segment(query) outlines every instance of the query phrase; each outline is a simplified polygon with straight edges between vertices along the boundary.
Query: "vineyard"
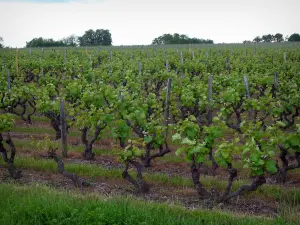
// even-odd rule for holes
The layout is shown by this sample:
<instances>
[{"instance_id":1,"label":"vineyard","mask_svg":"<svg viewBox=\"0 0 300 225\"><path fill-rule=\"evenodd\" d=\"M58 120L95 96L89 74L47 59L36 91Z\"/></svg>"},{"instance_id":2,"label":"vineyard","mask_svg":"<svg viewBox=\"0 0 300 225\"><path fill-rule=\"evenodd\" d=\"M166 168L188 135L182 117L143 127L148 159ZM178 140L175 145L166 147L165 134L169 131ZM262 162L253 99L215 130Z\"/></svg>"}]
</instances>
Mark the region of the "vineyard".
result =
<instances>
[{"instance_id":1,"label":"vineyard","mask_svg":"<svg viewBox=\"0 0 300 225\"><path fill-rule=\"evenodd\" d=\"M0 224L299 224L300 196L300 45L287 44L204 45L115 47L14 49L0 51L0 90L0 150L2 157L0 161Z\"/></svg>"}]
</instances>

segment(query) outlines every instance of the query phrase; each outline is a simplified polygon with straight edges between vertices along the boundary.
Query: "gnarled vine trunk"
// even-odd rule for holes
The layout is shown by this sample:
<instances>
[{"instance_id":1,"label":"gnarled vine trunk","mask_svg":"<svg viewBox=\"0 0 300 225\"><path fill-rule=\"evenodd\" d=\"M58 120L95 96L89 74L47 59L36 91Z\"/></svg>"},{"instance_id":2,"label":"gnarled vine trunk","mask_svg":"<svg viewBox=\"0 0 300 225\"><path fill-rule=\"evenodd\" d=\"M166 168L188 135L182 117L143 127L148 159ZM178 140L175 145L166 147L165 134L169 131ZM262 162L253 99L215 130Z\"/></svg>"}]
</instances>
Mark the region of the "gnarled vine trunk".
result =
<instances>
[{"instance_id":1,"label":"gnarled vine trunk","mask_svg":"<svg viewBox=\"0 0 300 225\"><path fill-rule=\"evenodd\" d=\"M60 120L56 118L51 118L51 125L52 127L55 131L55 140L57 140L61 139L62 135L61 134L60 124Z\"/></svg>"},{"instance_id":2,"label":"gnarled vine trunk","mask_svg":"<svg viewBox=\"0 0 300 225\"><path fill-rule=\"evenodd\" d=\"M232 192L231 191L234 179L237 177L237 171L234 167L233 169L231 164L228 164L228 175L229 173L228 183L224 192L222 193L214 193L215 191L213 188L210 192L205 189L200 182L200 170L201 164L196 164L195 160L193 160L193 165L192 163L191 170L192 180L194 184L195 188L197 192L200 197L205 199L209 199L213 202L218 203L222 202L226 202L233 198L234 198L242 194L243 192L248 191L255 191L259 187L266 183L266 179L263 175L259 176L256 177L250 185L243 185L236 190L238 191Z\"/></svg>"},{"instance_id":3,"label":"gnarled vine trunk","mask_svg":"<svg viewBox=\"0 0 300 225\"><path fill-rule=\"evenodd\" d=\"M84 179L78 176L74 173L70 173L66 171L65 170L63 161L57 155L55 151L51 150L48 153L50 157L54 159L55 160L57 164L58 172L71 180L75 186L75 187L80 188L81 188L82 190L83 186L88 186L91 184Z\"/></svg>"},{"instance_id":4,"label":"gnarled vine trunk","mask_svg":"<svg viewBox=\"0 0 300 225\"><path fill-rule=\"evenodd\" d=\"M285 184L287 177L287 172L290 170L297 169L295 168L300 168L300 154L299 152L295 152L294 156L296 161L296 164L289 165L289 160L287 159L288 151L287 149L280 145L279 144L280 152L281 150L279 157L282 163L281 169L277 164L278 173L275 176L275 178L276 182Z\"/></svg>"},{"instance_id":5,"label":"gnarled vine trunk","mask_svg":"<svg viewBox=\"0 0 300 225\"><path fill-rule=\"evenodd\" d=\"M61 135L60 122L60 115L56 115L54 112L50 111L44 113L45 116L50 119L50 123L52 127L55 131L55 140L57 140L61 139Z\"/></svg>"},{"instance_id":6,"label":"gnarled vine trunk","mask_svg":"<svg viewBox=\"0 0 300 225\"><path fill-rule=\"evenodd\" d=\"M97 126L95 129L93 139L89 141L87 136L88 132L88 127L84 127L81 131L82 133L81 138L83 145L84 143L85 149L83 153L84 158L88 160L93 160L95 156L95 152L94 154L92 150L93 146L93 145L97 139L100 133L104 128L105 130L106 125L106 124L101 127Z\"/></svg>"},{"instance_id":7,"label":"gnarled vine trunk","mask_svg":"<svg viewBox=\"0 0 300 225\"><path fill-rule=\"evenodd\" d=\"M36 112L35 102L34 100L28 101L30 100L24 100L18 99L18 101L12 105L13 106L5 110L8 112L14 114L18 116L24 121L28 124L32 124L31 116ZM26 116L26 112L28 111L28 105L32 108L32 112L30 113ZM15 110L19 105L22 109L19 113L17 110Z\"/></svg>"},{"instance_id":8,"label":"gnarled vine trunk","mask_svg":"<svg viewBox=\"0 0 300 225\"><path fill-rule=\"evenodd\" d=\"M7 151L3 144L3 137L1 132L0 135L0 152L2 156L4 161L8 164L8 170L12 178L17 179L18 179L22 176L21 173L22 171L15 168L14 164L14 160L16 152L16 149L9 133L8 132L7 138L5 141L10 147L11 153L10 157L8 156Z\"/></svg>"},{"instance_id":9,"label":"gnarled vine trunk","mask_svg":"<svg viewBox=\"0 0 300 225\"><path fill-rule=\"evenodd\" d=\"M151 144L147 144L146 146L146 150L145 154L142 158L142 160L144 167L151 167L151 161L155 158L162 157L171 151L168 147L167 143L165 143L165 149L163 145L160 146L158 150L159 151L152 155L151 156L151 151L155 150L153 149Z\"/></svg>"},{"instance_id":10,"label":"gnarled vine trunk","mask_svg":"<svg viewBox=\"0 0 300 225\"><path fill-rule=\"evenodd\" d=\"M266 183L266 179L265 179L264 175L256 176L250 185L243 185L239 187L237 191L233 192L231 192L232 185L234 180L237 176L237 171L234 167L233 169L231 164L228 164L228 172L229 176L228 179L228 183L224 192L220 196L217 200L217 202L226 202L233 198L237 197L246 191L254 191L261 186Z\"/></svg>"},{"instance_id":11,"label":"gnarled vine trunk","mask_svg":"<svg viewBox=\"0 0 300 225\"><path fill-rule=\"evenodd\" d=\"M204 188L200 182L200 170L201 164L196 164L195 160L194 159L191 168L191 174L193 183L196 190L199 196L203 198L208 198L210 197L210 193Z\"/></svg>"},{"instance_id":12,"label":"gnarled vine trunk","mask_svg":"<svg viewBox=\"0 0 300 225\"><path fill-rule=\"evenodd\" d=\"M143 166L139 162L132 160L128 160L126 163L125 169L122 174L122 177L126 180L133 184L136 189L137 192L141 193L145 193L149 192L149 186L143 179L142 172ZM137 177L135 180L128 172L128 171L130 164L134 166L136 169L137 173Z\"/></svg>"}]
</instances>

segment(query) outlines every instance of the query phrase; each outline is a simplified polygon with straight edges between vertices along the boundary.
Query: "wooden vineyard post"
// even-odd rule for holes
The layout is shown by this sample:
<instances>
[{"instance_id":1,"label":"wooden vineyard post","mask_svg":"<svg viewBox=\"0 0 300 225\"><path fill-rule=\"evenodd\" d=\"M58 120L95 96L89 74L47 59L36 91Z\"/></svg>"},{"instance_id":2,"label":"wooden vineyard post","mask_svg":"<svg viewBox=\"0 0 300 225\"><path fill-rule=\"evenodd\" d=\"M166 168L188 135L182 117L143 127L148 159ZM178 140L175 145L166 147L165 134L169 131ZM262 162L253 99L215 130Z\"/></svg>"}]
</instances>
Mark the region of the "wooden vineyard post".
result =
<instances>
[{"instance_id":1,"label":"wooden vineyard post","mask_svg":"<svg viewBox=\"0 0 300 225\"><path fill-rule=\"evenodd\" d=\"M192 59L196 58L195 57L194 51L192 51Z\"/></svg>"},{"instance_id":2,"label":"wooden vineyard post","mask_svg":"<svg viewBox=\"0 0 300 225\"><path fill-rule=\"evenodd\" d=\"M43 68L42 63L42 59L40 56L39 60L40 64L40 76L43 76Z\"/></svg>"},{"instance_id":3,"label":"wooden vineyard post","mask_svg":"<svg viewBox=\"0 0 300 225\"><path fill-rule=\"evenodd\" d=\"M183 66L184 64L184 60L182 50L180 53L180 60L181 68L182 72L181 70L181 76L184 77L184 70Z\"/></svg>"},{"instance_id":4,"label":"wooden vineyard post","mask_svg":"<svg viewBox=\"0 0 300 225\"><path fill-rule=\"evenodd\" d=\"M64 55L64 64L68 63L67 62L67 50L65 48Z\"/></svg>"},{"instance_id":5,"label":"wooden vineyard post","mask_svg":"<svg viewBox=\"0 0 300 225\"><path fill-rule=\"evenodd\" d=\"M11 88L11 83L10 72L8 68L7 70L7 83L8 81L7 85L8 91L9 93Z\"/></svg>"},{"instance_id":6,"label":"wooden vineyard post","mask_svg":"<svg viewBox=\"0 0 300 225\"><path fill-rule=\"evenodd\" d=\"M132 51L131 52L131 59L133 60L134 59L134 55Z\"/></svg>"},{"instance_id":7,"label":"wooden vineyard post","mask_svg":"<svg viewBox=\"0 0 300 225\"><path fill-rule=\"evenodd\" d=\"M64 100L62 96L62 92L63 86L61 82L60 87L60 127L61 131L62 149L62 155L63 157L67 157L67 134L65 117L65 113ZM67 51L65 48L64 55L64 64L66 67L67 59ZM66 71L64 71L62 80L66 78Z\"/></svg>"},{"instance_id":8,"label":"wooden vineyard post","mask_svg":"<svg viewBox=\"0 0 300 225\"><path fill-rule=\"evenodd\" d=\"M287 55L285 51L284 54L284 62L287 62Z\"/></svg>"},{"instance_id":9,"label":"wooden vineyard post","mask_svg":"<svg viewBox=\"0 0 300 225\"><path fill-rule=\"evenodd\" d=\"M165 67L168 72L169 70L169 66L168 59L166 59L166 62Z\"/></svg>"},{"instance_id":10,"label":"wooden vineyard post","mask_svg":"<svg viewBox=\"0 0 300 225\"><path fill-rule=\"evenodd\" d=\"M207 52L204 54L206 55L206 59L205 63L206 73L208 73L208 59L209 53Z\"/></svg>"},{"instance_id":11,"label":"wooden vineyard post","mask_svg":"<svg viewBox=\"0 0 300 225\"><path fill-rule=\"evenodd\" d=\"M112 69L110 63L109 65L108 71L109 73L110 78L112 75Z\"/></svg>"},{"instance_id":12,"label":"wooden vineyard post","mask_svg":"<svg viewBox=\"0 0 300 225\"><path fill-rule=\"evenodd\" d=\"M208 110L208 124L211 124L212 122L212 79L213 79L211 75L209 75L208 80L208 99L209 103Z\"/></svg>"},{"instance_id":13,"label":"wooden vineyard post","mask_svg":"<svg viewBox=\"0 0 300 225\"><path fill-rule=\"evenodd\" d=\"M16 50L16 66L15 64L16 69L16 73L18 76L19 72L19 52L17 47Z\"/></svg>"},{"instance_id":14,"label":"wooden vineyard post","mask_svg":"<svg viewBox=\"0 0 300 225\"><path fill-rule=\"evenodd\" d=\"M208 114L207 118L208 122L208 126L212 124L212 83L213 79L212 75L209 75L208 80L208 102L209 100L208 109ZM213 175L214 177L214 172L216 168L216 163L214 159L213 152L212 148L210 148L209 155L209 160L213 161L212 162L212 169Z\"/></svg>"},{"instance_id":15,"label":"wooden vineyard post","mask_svg":"<svg viewBox=\"0 0 300 225\"><path fill-rule=\"evenodd\" d=\"M228 73L229 75L230 73L229 60L229 58L226 58L226 69Z\"/></svg>"},{"instance_id":16,"label":"wooden vineyard post","mask_svg":"<svg viewBox=\"0 0 300 225\"><path fill-rule=\"evenodd\" d=\"M142 64L140 60L138 63L138 67L139 75L143 74L142 73Z\"/></svg>"},{"instance_id":17,"label":"wooden vineyard post","mask_svg":"<svg viewBox=\"0 0 300 225\"><path fill-rule=\"evenodd\" d=\"M276 93L278 85L278 72L275 72L274 77L274 88L273 97L276 97Z\"/></svg>"},{"instance_id":18,"label":"wooden vineyard post","mask_svg":"<svg viewBox=\"0 0 300 225\"><path fill-rule=\"evenodd\" d=\"M181 66L183 66L184 62L182 50L180 54L181 60L180 58Z\"/></svg>"},{"instance_id":19,"label":"wooden vineyard post","mask_svg":"<svg viewBox=\"0 0 300 225\"><path fill-rule=\"evenodd\" d=\"M64 55L64 65L66 68L67 58L67 51L65 48ZM63 74L63 79L67 78L66 77L66 69Z\"/></svg>"},{"instance_id":20,"label":"wooden vineyard post","mask_svg":"<svg viewBox=\"0 0 300 225\"><path fill-rule=\"evenodd\" d=\"M168 135L168 126L170 118L170 109L169 111L170 105L170 96L172 80L171 78L168 78L166 94L165 109L165 124L166 128L165 137L166 139Z\"/></svg>"},{"instance_id":21,"label":"wooden vineyard post","mask_svg":"<svg viewBox=\"0 0 300 225\"><path fill-rule=\"evenodd\" d=\"M60 115L61 129L62 145L62 155L63 157L67 157L67 132L66 127L65 114L64 101L61 97L60 104Z\"/></svg>"},{"instance_id":22,"label":"wooden vineyard post","mask_svg":"<svg viewBox=\"0 0 300 225\"><path fill-rule=\"evenodd\" d=\"M112 51L110 49L110 61L112 61Z\"/></svg>"},{"instance_id":23,"label":"wooden vineyard post","mask_svg":"<svg viewBox=\"0 0 300 225\"><path fill-rule=\"evenodd\" d=\"M32 55L32 51L30 47L28 50L29 52L30 57Z\"/></svg>"},{"instance_id":24,"label":"wooden vineyard post","mask_svg":"<svg viewBox=\"0 0 300 225\"><path fill-rule=\"evenodd\" d=\"M249 86L247 77L245 74L244 76L243 79L244 77L244 82L246 89L246 94L247 98L250 98Z\"/></svg>"},{"instance_id":25,"label":"wooden vineyard post","mask_svg":"<svg viewBox=\"0 0 300 225\"><path fill-rule=\"evenodd\" d=\"M93 83L97 82L96 81L95 75L93 71L93 61L91 53L89 56L90 66L92 77Z\"/></svg>"},{"instance_id":26,"label":"wooden vineyard post","mask_svg":"<svg viewBox=\"0 0 300 225\"><path fill-rule=\"evenodd\" d=\"M278 72L275 72L274 79L274 87L276 91L278 84Z\"/></svg>"},{"instance_id":27,"label":"wooden vineyard post","mask_svg":"<svg viewBox=\"0 0 300 225\"><path fill-rule=\"evenodd\" d=\"M250 96L249 85L248 80L246 75L244 75L243 79L244 77L244 82L246 89L246 95L249 100ZM249 118L251 118L252 112L251 108L248 113Z\"/></svg>"}]
</instances>

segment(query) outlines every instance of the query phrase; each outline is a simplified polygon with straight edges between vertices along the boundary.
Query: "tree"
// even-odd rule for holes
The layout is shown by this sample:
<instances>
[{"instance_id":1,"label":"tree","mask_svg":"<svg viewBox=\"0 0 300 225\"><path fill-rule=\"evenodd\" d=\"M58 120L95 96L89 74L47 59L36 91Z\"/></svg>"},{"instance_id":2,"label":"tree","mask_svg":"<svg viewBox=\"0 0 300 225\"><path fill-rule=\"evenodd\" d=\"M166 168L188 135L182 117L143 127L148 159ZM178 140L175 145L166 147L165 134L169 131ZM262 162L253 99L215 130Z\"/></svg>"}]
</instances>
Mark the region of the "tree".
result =
<instances>
[{"instance_id":1,"label":"tree","mask_svg":"<svg viewBox=\"0 0 300 225\"><path fill-rule=\"evenodd\" d=\"M288 39L289 42L300 42L300 35L297 33L295 33L291 35Z\"/></svg>"},{"instance_id":2,"label":"tree","mask_svg":"<svg viewBox=\"0 0 300 225\"><path fill-rule=\"evenodd\" d=\"M186 35L182 34L174 33L173 35L171 34L164 34L154 39L152 42L153 45L157 45L176 44L213 44L213 40L206 39L208 40L196 38L191 38Z\"/></svg>"},{"instance_id":3,"label":"tree","mask_svg":"<svg viewBox=\"0 0 300 225\"><path fill-rule=\"evenodd\" d=\"M26 42L26 46L27 48L32 47L61 47L66 46L63 41L55 41L51 38L49 39L45 39L41 37L37 38L35 38L28 42Z\"/></svg>"},{"instance_id":4,"label":"tree","mask_svg":"<svg viewBox=\"0 0 300 225\"><path fill-rule=\"evenodd\" d=\"M263 35L262 38L263 42L272 42L273 40L273 35L269 34L267 35Z\"/></svg>"},{"instance_id":5,"label":"tree","mask_svg":"<svg viewBox=\"0 0 300 225\"><path fill-rule=\"evenodd\" d=\"M275 36L273 35L271 35L271 42L275 42L276 40Z\"/></svg>"},{"instance_id":6,"label":"tree","mask_svg":"<svg viewBox=\"0 0 300 225\"><path fill-rule=\"evenodd\" d=\"M283 36L282 34L278 33L276 33L274 37L276 42L283 42L284 41Z\"/></svg>"},{"instance_id":7,"label":"tree","mask_svg":"<svg viewBox=\"0 0 300 225\"><path fill-rule=\"evenodd\" d=\"M252 40L254 41L252 42L259 43L262 41L262 38L259 36L258 36Z\"/></svg>"},{"instance_id":8,"label":"tree","mask_svg":"<svg viewBox=\"0 0 300 225\"><path fill-rule=\"evenodd\" d=\"M78 42L78 37L73 34L74 35L71 35L62 39L62 43L63 42L65 46L69 46L72 47L70 46L74 47L77 46Z\"/></svg>"},{"instance_id":9,"label":"tree","mask_svg":"<svg viewBox=\"0 0 300 225\"><path fill-rule=\"evenodd\" d=\"M88 30L84 32L86 33L82 36L78 38L79 44L80 46L84 46L101 45L112 45L112 40L110 30L98 29L95 31L91 29Z\"/></svg>"},{"instance_id":10,"label":"tree","mask_svg":"<svg viewBox=\"0 0 300 225\"><path fill-rule=\"evenodd\" d=\"M2 43L3 42L3 38L1 36L0 38L0 48L3 48L4 47Z\"/></svg>"},{"instance_id":11,"label":"tree","mask_svg":"<svg viewBox=\"0 0 300 225\"><path fill-rule=\"evenodd\" d=\"M249 43L250 43L252 42L248 40L244 40L243 42L244 44Z\"/></svg>"}]
</instances>

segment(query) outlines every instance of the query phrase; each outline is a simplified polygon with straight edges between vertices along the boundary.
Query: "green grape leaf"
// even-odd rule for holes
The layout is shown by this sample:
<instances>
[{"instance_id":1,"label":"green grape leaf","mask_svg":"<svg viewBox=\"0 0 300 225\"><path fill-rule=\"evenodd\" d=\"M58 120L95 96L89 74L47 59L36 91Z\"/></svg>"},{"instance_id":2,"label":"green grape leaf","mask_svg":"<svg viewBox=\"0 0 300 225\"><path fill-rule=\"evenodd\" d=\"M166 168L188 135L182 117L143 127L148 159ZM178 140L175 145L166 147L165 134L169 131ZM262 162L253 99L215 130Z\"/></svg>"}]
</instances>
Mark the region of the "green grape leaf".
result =
<instances>
[{"instance_id":1,"label":"green grape leaf","mask_svg":"<svg viewBox=\"0 0 300 225\"><path fill-rule=\"evenodd\" d=\"M174 134L172 137L172 141L182 140L181 139L181 135L178 133Z\"/></svg>"},{"instance_id":2,"label":"green grape leaf","mask_svg":"<svg viewBox=\"0 0 300 225\"><path fill-rule=\"evenodd\" d=\"M265 165L266 167L266 169L267 171L272 173L273 174L277 172L277 169L275 161L271 160L268 160Z\"/></svg>"},{"instance_id":3,"label":"green grape leaf","mask_svg":"<svg viewBox=\"0 0 300 225\"><path fill-rule=\"evenodd\" d=\"M185 150L185 148L183 147L179 148L178 148L175 153L176 156L178 156L184 152Z\"/></svg>"},{"instance_id":4,"label":"green grape leaf","mask_svg":"<svg viewBox=\"0 0 300 225\"><path fill-rule=\"evenodd\" d=\"M190 138L185 138L182 140L182 144L191 145L191 146L196 144L196 141L192 140L188 139Z\"/></svg>"},{"instance_id":5,"label":"green grape leaf","mask_svg":"<svg viewBox=\"0 0 300 225\"><path fill-rule=\"evenodd\" d=\"M147 145L149 143L154 139L150 136L146 136L145 138L144 136L144 141Z\"/></svg>"}]
</instances>

